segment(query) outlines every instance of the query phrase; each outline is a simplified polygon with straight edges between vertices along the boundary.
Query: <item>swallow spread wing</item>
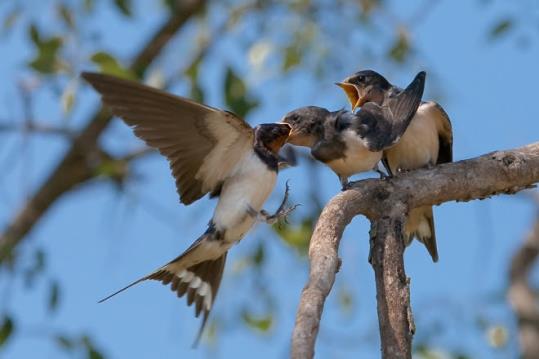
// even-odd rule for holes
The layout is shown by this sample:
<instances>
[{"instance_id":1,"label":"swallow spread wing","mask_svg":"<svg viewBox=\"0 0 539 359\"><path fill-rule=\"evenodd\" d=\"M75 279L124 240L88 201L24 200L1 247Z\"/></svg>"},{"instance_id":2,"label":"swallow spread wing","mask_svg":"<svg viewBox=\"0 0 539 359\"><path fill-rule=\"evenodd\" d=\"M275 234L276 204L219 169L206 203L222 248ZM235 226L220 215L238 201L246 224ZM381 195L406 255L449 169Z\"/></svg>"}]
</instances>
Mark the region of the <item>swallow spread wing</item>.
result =
<instances>
[{"instance_id":1,"label":"swallow spread wing","mask_svg":"<svg viewBox=\"0 0 539 359\"><path fill-rule=\"evenodd\" d=\"M223 182L253 144L254 137L252 128L245 122L229 112L220 110L134 82L103 74L85 72L81 76L92 85L102 96L104 101L114 114L122 118L126 123L134 128L135 134L150 146L158 149L161 154L167 157L173 175L176 180L176 187L182 203L189 204L209 193L217 195Z\"/></svg>"},{"instance_id":2,"label":"swallow spread wing","mask_svg":"<svg viewBox=\"0 0 539 359\"><path fill-rule=\"evenodd\" d=\"M451 123L447 114L439 104L431 101L421 103L417 111L401 137L395 145L385 149L383 155L383 163L390 174L452 161L452 144L453 140ZM353 109L373 102L383 106L391 101L403 91L399 87L393 85L377 72L370 70L363 70L352 75L339 84L347 96ZM405 228L405 240L408 245L415 236L425 244L432 258L436 262L438 258L432 207L427 206L414 209L410 211Z\"/></svg>"},{"instance_id":3,"label":"swallow spread wing","mask_svg":"<svg viewBox=\"0 0 539 359\"><path fill-rule=\"evenodd\" d=\"M382 151L394 145L403 134L415 113L420 103L424 87L425 73L420 71L405 90L383 105L369 102L364 105L359 112L355 113L343 110L331 112L323 108L312 106L300 108L290 112L281 121L290 124L292 129L288 142L296 145L310 147L313 157L326 164L339 176L344 188L348 185L348 176L375 168L382 157Z\"/></svg>"},{"instance_id":4,"label":"swallow spread wing","mask_svg":"<svg viewBox=\"0 0 539 359\"><path fill-rule=\"evenodd\" d=\"M293 208L283 208L288 192L288 185L283 203L276 214L268 215L261 207L274 188L279 164L278 152L289 136L290 126L286 124L263 124L253 128L232 113L216 109L133 82L106 75L93 73L82 73L83 77L100 93L105 104L118 116L134 129L135 134L151 146L156 148L168 159L181 201L186 205L207 194L220 197L206 231L182 254L150 274L139 279L102 300L102 302L136 284L149 279L157 280L170 287L180 297L187 294L187 305L195 304L196 317L203 313L203 319L195 344L199 340L212 307L221 281L228 249L243 238L259 218L270 222L290 212Z\"/></svg>"}]
</instances>

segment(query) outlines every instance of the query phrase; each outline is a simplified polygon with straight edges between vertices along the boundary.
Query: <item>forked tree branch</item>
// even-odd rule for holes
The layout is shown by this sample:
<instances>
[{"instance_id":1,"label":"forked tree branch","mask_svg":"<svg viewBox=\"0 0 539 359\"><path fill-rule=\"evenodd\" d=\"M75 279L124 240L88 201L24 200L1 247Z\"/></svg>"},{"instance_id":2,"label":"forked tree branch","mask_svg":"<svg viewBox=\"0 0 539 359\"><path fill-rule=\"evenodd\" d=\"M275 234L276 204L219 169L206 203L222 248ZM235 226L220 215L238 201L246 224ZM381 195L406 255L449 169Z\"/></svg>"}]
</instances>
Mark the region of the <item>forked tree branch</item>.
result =
<instances>
[{"instance_id":1,"label":"forked tree branch","mask_svg":"<svg viewBox=\"0 0 539 359\"><path fill-rule=\"evenodd\" d=\"M312 358L325 300L332 288L339 265L338 249L343 230L357 214L363 214L371 220L373 241L371 249L373 267L375 271L382 350L384 358L410 358L413 323L409 302L408 283L403 266L402 221L408 209L426 205L435 205L450 201L467 201L504 193L511 194L530 186L539 181L539 142L518 149L494 152L472 159L440 165L430 169L418 170L402 174L388 180L369 179L357 182L351 189L338 194L324 207L314 230L309 247L310 271L309 280L302 292L292 338L292 358Z\"/></svg>"},{"instance_id":2,"label":"forked tree branch","mask_svg":"<svg viewBox=\"0 0 539 359\"><path fill-rule=\"evenodd\" d=\"M111 118L110 113L102 107L90 118L87 124L73 140L70 148L41 186L15 215L6 228L0 235L0 261L11 254L12 250L34 226L52 204L64 194L76 186L94 178L96 174L95 168L99 165L103 152L99 147L98 140L110 122ZM206 5L206 0L178 0L176 9L135 57L129 69L141 76L148 67L161 52L178 31L192 16L200 11Z\"/></svg>"}]
</instances>

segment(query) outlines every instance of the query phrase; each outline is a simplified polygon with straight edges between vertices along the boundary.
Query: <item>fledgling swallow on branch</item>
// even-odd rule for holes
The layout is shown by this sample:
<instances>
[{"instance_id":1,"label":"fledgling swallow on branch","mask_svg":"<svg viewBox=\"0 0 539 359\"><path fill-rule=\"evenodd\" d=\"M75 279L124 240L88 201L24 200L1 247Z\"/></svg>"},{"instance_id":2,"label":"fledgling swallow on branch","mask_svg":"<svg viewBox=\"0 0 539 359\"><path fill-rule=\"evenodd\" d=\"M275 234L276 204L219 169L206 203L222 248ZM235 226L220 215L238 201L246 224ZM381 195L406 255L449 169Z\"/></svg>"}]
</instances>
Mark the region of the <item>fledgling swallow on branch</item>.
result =
<instances>
[{"instance_id":1,"label":"fledgling swallow on branch","mask_svg":"<svg viewBox=\"0 0 539 359\"><path fill-rule=\"evenodd\" d=\"M382 158L383 150L392 146L399 141L419 106L423 92L426 74L420 71L405 90L382 105L374 102L365 103L359 112L355 113L343 110L331 112L323 108L312 106L300 108L288 113L281 121L293 127L287 142L295 145L310 147L313 157L329 166L338 175L344 190L348 185L348 179L351 175L374 169Z\"/></svg>"},{"instance_id":2,"label":"fledgling swallow on branch","mask_svg":"<svg viewBox=\"0 0 539 359\"><path fill-rule=\"evenodd\" d=\"M274 215L270 215L261 208L275 186L279 162L278 152L288 138L291 127L286 124L264 124L251 128L246 122L229 112L220 110L137 83L106 75L86 72L81 75L100 93L105 104L118 116L133 128L135 134L150 146L155 148L168 159L181 202L187 205L209 193L211 197L220 197L207 229L188 249L170 262L102 300L106 300L132 286L148 279L157 280L170 287L180 297L187 294L187 305L195 304L195 313L197 317L203 312L203 319L195 344L199 340L216 297L224 269L227 252L232 245L240 241L259 219L273 224L277 219L286 215L296 207L284 208L288 193L288 184L283 202Z\"/></svg>"},{"instance_id":3,"label":"fledgling swallow on branch","mask_svg":"<svg viewBox=\"0 0 539 359\"><path fill-rule=\"evenodd\" d=\"M447 114L441 106L434 101L422 102L403 135L395 145L384 150L382 159L387 171L391 174L435 165L452 161L452 145L453 139L451 122ZM345 92L353 110L369 102L374 102L381 106L388 104L401 94L403 90L391 84L380 74L371 70L364 70L354 74L338 84ZM410 211L405 228L405 242L408 246L414 237L424 243L434 262L438 261L438 255L432 206L423 206Z\"/></svg>"}]
</instances>

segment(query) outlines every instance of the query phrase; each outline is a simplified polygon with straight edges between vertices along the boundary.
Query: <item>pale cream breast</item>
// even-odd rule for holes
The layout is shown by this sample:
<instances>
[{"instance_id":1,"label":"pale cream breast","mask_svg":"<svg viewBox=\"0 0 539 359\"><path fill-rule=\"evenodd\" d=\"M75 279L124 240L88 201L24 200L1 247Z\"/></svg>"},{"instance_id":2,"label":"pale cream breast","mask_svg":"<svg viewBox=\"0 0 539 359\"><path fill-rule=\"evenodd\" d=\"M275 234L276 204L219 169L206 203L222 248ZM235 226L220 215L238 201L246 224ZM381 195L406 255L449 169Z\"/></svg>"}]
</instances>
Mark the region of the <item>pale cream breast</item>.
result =
<instances>
[{"instance_id":1,"label":"pale cream breast","mask_svg":"<svg viewBox=\"0 0 539 359\"><path fill-rule=\"evenodd\" d=\"M365 172L373 169L380 160L382 156L382 152L372 152L368 150L363 141L353 130L345 130L343 133L343 138L345 142L346 146L345 154L344 158L333 160L326 163L332 170L340 175L348 177L358 173Z\"/></svg>"},{"instance_id":2,"label":"pale cream breast","mask_svg":"<svg viewBox=\"0 0 539 359\"><path fill-rule=\"evenodd\" d=\"M397 144L384 152L387 158L392 172L395 173L398 168L405 169L415 169L426 166L428 164L435 164L437 160L439 148L439 142L437 125L435 120L429 113L434 107L434 103L426 103L421 105L415 115L407 129Z\"/></svg>"},{"instance_id":3,"label":"pale cream breast","mask_svg":"<svg viewBox=\"0 0 539 359\"><path fill-rule=\"evenodd\" d=\"M238 166L233 176L227 180L224 184L214 213L213 220L218 230L224 230L226 234L225 240L240 240L251 228L255 224L256 218L248 213L249 207L258 212L271 193L275 185L277 175L275 171L270 170L259 158L253 151Z\"/></svg>"}]
</instances>

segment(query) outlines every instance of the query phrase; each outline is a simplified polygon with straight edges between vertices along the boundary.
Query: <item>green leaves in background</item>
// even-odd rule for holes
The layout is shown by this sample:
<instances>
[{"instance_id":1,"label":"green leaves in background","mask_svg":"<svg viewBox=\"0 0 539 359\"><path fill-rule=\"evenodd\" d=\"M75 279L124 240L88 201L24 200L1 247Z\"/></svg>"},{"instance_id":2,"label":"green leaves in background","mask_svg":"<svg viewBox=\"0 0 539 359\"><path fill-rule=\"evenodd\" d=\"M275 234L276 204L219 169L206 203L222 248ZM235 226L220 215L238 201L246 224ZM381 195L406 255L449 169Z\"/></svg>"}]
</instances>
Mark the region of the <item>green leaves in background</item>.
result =
<instances>
[{"instance_id":1,"label":"green leaves in background","mask_svg":"<svg viewBox=\"0 0 539 359\"><path fill-rule=\"evenodd\" d=\"M302 58L300 50L297 46L292 45L287 47L283 50L284 55L282 67L282 70L286 72L290 70L301 63Z\"/></svg>"},{"instance_id":2,"label":"green leaves in background","mask_svg":"<svg viewBox=\"0 0 539 359\"><path fill-rule=\"evenodd\" d=\"M204 92L200 85L199 80L199 70L201 63L201 58L198 58L190 64L184 72L190 81L191 87L190 98L200 103L204 103L205 95L204 97Z\"/></svg>"},{"instance_id":3,"label":"green leaves in background","mask_svg":"<svg viewBox=\"0 0 539 359\"><path fill-rule=\"evenodd\" d=\"M309 243L311 237L316 216L304 218L299 224L288 224L284 223L280 224L276 224L272 227L282 240L289 245L295 249L296 249L299 254L303 256L307 254Z\"/></svg>"},{"instance_id":4,"label":"green leaves in background","mask_svg":"<svg viewBox=\"0 0 539 359\"><path fill-rule=\"evenodd\" d=\"M274 322L272 314L266 314L261 316L257 316L245 310L242 314L242 319L246 325L250 328L260 332L264 333L268 332L271 328Z\"/></svg>"},{"instance_id":5,"label":"green leaves in background","mask_svg":"<svg viewBox=\"0 0 539 359\"><path fill-rule=\"evenodd\" d=\"M14 324L12 320L9 316L4 316L2 323L0 327L0 347L2 347L7 341L13 332L14 328Z\"/></svg>"},{"instance_id":6,"label":"green leaves in background","mask_svg":"<svg viewBox=\"0 0 539 359\"><path fill-rule=\"evenodd\" d=\"M79 351L82 350L85 354L86 359L104 359L105 357L96 347L93 341L87 335L83 335L78 337L71 337L61 334L54 336L56 343L60 348L66 352L71 352L75 350Z\"/></svg>"},{"instance_id":7,"label":"green leaves in background","mask_svg":"<svg viewBox=\"0 0 539 359\"><path fill-rule=\"evenodd\" d=\"M60 286L57 280L52 280L49 285L49 289L48 308L49 312L54 312L57 310L59 302L60 296Z\"/></svg>"},{"instance_id":8,"label":"green leaves in background","mask_svg":"<svg viewBox=\"0 0 539 359\"><path fill-rule=\"evenodd\" d=\"M488 34L489 41L490 40L496 40L509 33L509 31L513 29L514 27L514 23L513 19L509 18L504 18L497 21L497 22L493 24Z\"/></svg>"},{"instance_id":9,"label":"green leaves in background","mask_svg":"<svg viewBox=\"0 0 539 359\"><path fill-rule=\"evenodd\" d=\"M91 57L91 61L96 64L99 68L101 72L112 75L127 79L136 80L137 78L135 74L131 71L120 64L111 54L101 51L94 53Z\"/></svg>"},{"instance_id":10,"label":"green leaves in background","mask_svg":"<svg viewBox=\"0 0 539 359\"><path fill-rule=\"evenodd\" d=\"M58 10L57 10L60 16L60 17L66 25L70 30L74 30L76 28L75 23L75 22L72 10L64 4L60 4L59 6L58 4Z\"/></svg>"},{"instance_id":11,"label":"green leaves in background","mask_svg":"<svg viewBox=\"0 0 539 359\"><path fill-rule=\"evenodd\" d=\"M35 46L37 52L33 59L29 63L30 67L42 74L52 74L56 72L60 69L61 65L58 54L63 42L61 37L55 36L43 39L38 29L33 23L29 29L29 34L32 42Z\"/></svg>"},{"instance_id":12,"label":"green leaves in background","mask_svg":"<svg viewBox=\"0 0 539 359\"><path fill-rule=\"evenodd\" d=\"M410 53L411 49L411 45L409 40L408 35L404 29L400 29L398 32L393 44L387 54L389 58L398 63L404 63Z\"/></svg>"},{"instance_id":13,"label":"green leaves in background","mask_svg":"<svg viewBox=\"0 0 539 359\"><path fill-rule=\"evenodd\" d=\"M132 4L131 0L114 0L114 3L116 7L123 15L127 17L131 17L132 15Z\"/></svg>"},{"instance_id":14,"label":"green leaves in background","mask_svg":"<svg viewBox=\"0 0 539 359\"><path fill-rule=\"evenodd\" d=\"M249 96L246 86L242 79L228 66L225 76L224 88L225 102L229 109L234 113L240 117L243 118L253 109L259 105L259 102Z\"/></svg>"}]
</instances>

